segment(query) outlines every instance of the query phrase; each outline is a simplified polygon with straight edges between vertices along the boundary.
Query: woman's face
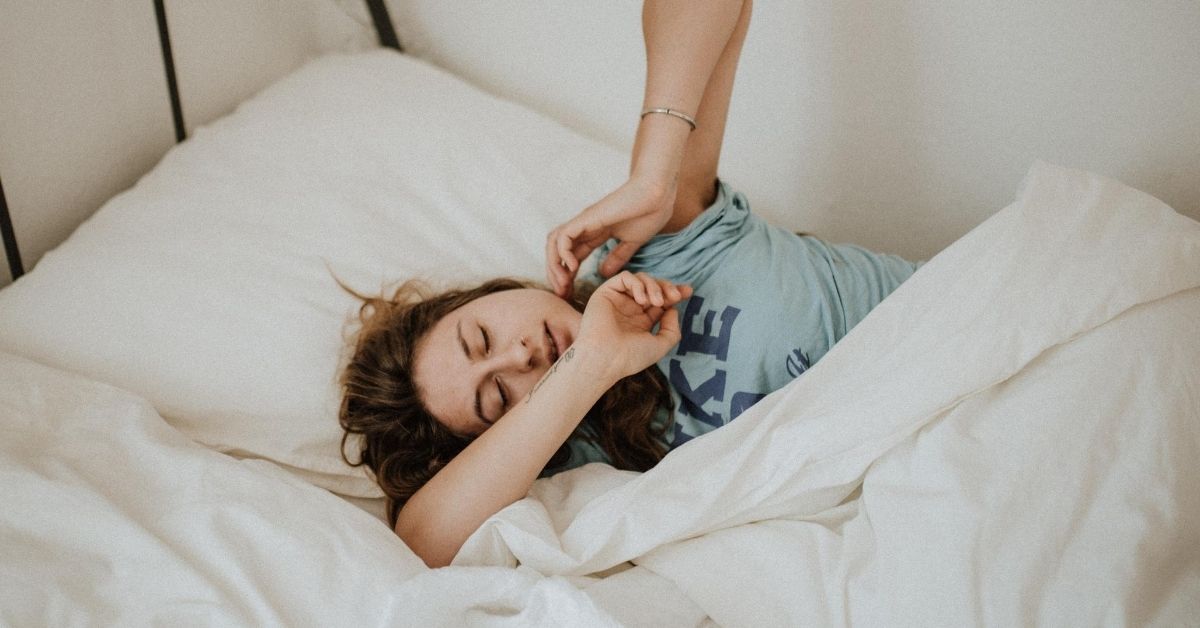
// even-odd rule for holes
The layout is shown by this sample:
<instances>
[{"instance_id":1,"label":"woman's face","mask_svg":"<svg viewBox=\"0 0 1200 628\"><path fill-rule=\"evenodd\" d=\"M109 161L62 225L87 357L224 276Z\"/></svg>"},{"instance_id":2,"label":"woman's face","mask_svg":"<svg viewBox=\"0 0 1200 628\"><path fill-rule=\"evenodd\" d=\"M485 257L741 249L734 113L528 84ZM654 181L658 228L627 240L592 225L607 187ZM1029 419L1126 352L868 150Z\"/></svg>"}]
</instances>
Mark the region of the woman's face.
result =
<instances>
[{"instance_id":1,"label":"woman's face","mask_svg":"<svg viewBox=\"0 0 1200 628\"><path fill-rule=\"evenodd\" d=\"M486 295L456 309L437 322L416 347L413 372L414 382L425 405L441 423L456 433L467 435L479 435L526 395L577 336L582 316L569 303L550 292L538 289L513 289Z\"/></svg>"}]
</instances>

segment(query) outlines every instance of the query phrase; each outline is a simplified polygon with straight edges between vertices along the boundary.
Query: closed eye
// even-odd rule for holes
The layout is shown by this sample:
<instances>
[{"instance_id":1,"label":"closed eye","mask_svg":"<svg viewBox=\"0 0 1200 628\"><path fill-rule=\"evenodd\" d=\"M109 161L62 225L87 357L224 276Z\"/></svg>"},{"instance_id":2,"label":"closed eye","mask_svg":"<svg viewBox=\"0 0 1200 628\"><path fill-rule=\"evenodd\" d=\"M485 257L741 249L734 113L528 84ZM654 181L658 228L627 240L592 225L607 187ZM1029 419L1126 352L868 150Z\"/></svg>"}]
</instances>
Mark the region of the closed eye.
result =
<instances>
[{"instance_id":1,"label":"closed eye","mask_svg":"<svg viewBox=\"0 0 1200 628\"><path fill-rule=\"evenodd\" d=\"M490 339L488 333L486 329L480 325L479 327L482 335L484 346L485 355L490 353Z\"/></svg>"},{"instance_id":2,"label":"closed eye","mask_svg":"<svg viewBox=\"0 0 1200 628\"><path fill-rule=\"evenodd\" d=\"M497 377L495 380L496 386L502 403L501 408L501 412L505 411L509 406L509 397L500 379Z\"/></svg>"}]
</instances>

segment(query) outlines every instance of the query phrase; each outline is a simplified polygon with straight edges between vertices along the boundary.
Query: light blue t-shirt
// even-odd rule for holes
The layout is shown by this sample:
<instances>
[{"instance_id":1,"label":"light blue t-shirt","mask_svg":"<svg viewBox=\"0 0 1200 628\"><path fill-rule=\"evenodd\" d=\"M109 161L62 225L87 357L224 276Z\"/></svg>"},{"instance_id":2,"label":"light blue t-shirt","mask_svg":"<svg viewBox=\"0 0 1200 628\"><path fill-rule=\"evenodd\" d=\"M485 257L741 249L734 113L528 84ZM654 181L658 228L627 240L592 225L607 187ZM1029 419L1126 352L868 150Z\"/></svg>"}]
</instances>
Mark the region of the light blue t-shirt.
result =
<instances>
[{"instance_id":1,"label":"light blue t-shirt","mask_svg":"<svg viewBox=\"0 0 1200 628\"><path fill-rule=\"evenodd\" d=\"M804 373L919 266L896 256L873 253L858 246L829 244L810 236L800 236L769 224L751 213L747 199L721 182L715 202L681 231L655 236L637 252L625 269L693 286L693 297L678 305L683 339L656 364L669 381L675 407L672 427L665 436L671 449L729 422L759 400ZM573 436L567 443L573 452L569 463L555 472L595 461L610 462L601 449L585 439ZM602 260L614 244L610 242L598 252Z\"/></svg>"}]
</instances>

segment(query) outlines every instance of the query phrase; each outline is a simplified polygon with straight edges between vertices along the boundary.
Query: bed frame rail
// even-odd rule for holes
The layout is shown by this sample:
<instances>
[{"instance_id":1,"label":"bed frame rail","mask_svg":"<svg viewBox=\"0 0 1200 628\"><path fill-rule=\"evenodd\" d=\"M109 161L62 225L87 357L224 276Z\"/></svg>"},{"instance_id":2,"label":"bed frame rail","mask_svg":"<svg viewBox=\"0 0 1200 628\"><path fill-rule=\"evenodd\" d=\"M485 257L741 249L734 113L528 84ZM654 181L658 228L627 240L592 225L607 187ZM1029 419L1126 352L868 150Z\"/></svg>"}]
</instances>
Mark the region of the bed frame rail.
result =
<instances>
[{"instance_id":1,"label":"bed frame rail","mask_svg":"<svg viewBox=\"0 0 1200 628\"><path fill-rule=\"evenodd\" d=\"M21 276L24 272L11 219L3 189L2 181L0 181L0 235L2 239L12 280L14 281Z\"/></svg>"}]
</instances>

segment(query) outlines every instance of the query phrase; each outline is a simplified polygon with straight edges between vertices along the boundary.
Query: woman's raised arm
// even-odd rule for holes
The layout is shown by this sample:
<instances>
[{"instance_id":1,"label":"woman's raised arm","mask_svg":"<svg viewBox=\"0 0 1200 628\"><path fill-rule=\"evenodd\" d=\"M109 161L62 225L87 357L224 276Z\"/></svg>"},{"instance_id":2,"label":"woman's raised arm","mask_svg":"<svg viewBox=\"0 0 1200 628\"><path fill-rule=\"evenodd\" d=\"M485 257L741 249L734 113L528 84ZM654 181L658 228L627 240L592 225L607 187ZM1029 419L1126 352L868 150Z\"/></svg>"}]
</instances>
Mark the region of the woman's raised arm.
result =
<instances>
[{"instance_id":1,"label":"woman's raised arm","mask_svg":"<svg viewBox=\"0 0 1200 628\"><path fill-rule=\"evenodd\" d=\"M506 506L524 497L542 469L575 428L591 406L618 377L608 371L608 357L595 345L580 337L550 368L531 393L473 441L414 494L399 511L395 531L407 545L431 567L448 566L465 541L488 518Z\"/></svg>"},{"instance_id":2,"label":"woman's raised arm","mask_svg":"<svg viewBox=\"0 0 1200 628\"><path fill-rule=\"evenodd\" d=\"M600 266L601 275L610 276L619 270L642 244L659 232L681 230L712 201L724 129L737 63L750 19L751 0L728 0L696 2L685 0L647 0L643 7L642 23L647 59L646 86L642 112L665 108L684 114L642 113L632 153L629 181L551 232L546 241L547 280L560 296L568 295L581 261L611 237L620 241Z\"/></svg>"}]
</instances>

